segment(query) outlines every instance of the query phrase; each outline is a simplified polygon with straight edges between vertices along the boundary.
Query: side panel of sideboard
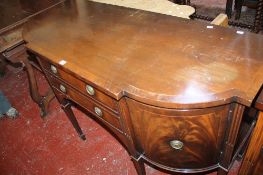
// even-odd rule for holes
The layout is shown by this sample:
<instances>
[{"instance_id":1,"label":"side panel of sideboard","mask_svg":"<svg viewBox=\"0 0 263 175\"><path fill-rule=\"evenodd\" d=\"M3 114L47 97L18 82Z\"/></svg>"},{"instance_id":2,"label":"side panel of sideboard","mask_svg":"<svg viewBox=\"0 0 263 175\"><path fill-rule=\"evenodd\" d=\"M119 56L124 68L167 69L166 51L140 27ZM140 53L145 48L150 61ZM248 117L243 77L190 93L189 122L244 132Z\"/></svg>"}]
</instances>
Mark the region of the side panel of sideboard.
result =
<instances>
[{"instance_id":1,"label":"side panel of sideboard","mask_svg":"<svg viewBox=\"0 0 263 175\"><path fill-rule=\"evenodd\" d=\"M240 175L261 175L263 171L263 133L262 135L263 129L263 86L262 84L261 92L256 100L255 104L255 108L260 111L259 112L257 122L255 127L247 150L243 161L239 172Z\"/></svg>"},{"instance_id":2,"label":"side panel of sideboard","mask_svg":"<svg viewBox=\"0 0 263 175\"><path fill-rule=\"evenodd\" d=\"M239 175L261 175L263 171L263 133L262 135L263 127L263 115L262 111L259 115L257 123L255 128L252 134L252 137L250 142L244 159L241 166Z\"/></svg>"}]
</instances>

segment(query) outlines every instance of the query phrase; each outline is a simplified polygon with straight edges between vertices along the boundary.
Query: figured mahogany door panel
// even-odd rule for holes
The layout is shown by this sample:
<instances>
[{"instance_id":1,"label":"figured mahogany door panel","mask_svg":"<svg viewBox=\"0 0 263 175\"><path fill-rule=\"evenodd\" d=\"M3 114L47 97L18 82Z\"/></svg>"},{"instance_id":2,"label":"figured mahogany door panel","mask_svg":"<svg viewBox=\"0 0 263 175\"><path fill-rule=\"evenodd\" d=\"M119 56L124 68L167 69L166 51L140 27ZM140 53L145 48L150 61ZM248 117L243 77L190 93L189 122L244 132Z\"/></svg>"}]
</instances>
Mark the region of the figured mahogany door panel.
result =
<instances>
[{"instance_id":1,"label":"figured mahogany door panel","mask_svg":"<svg viewBox=\"0 0 263 175\"><path fill-rule=\"evenodd\" d=\"M107 106L108 106L109 109L114 111L114 112L118 113L118 110L117 101L115 100L111 97L105 94L96 88L91 84L83 81L68 73L62 70L60 66L53 64L41 58L42 59L38 59L41 64L42 68L51 74L57 77L62 79L68 83L70 85L75 88L83 94L100 102Z\"/></svg>"},{"instance_id":2,"label":"figured mahogany door panel","mask_svg":"<svg viewBox=\"0 0 263 175\"><path fill-rule=\"evenodd\" d=\"M72 88L62 81L52 76L49 76L47 73L48 77L48 78L53 88L54 90L54 88L62 93L63 93L66 95L67 99L69 99L75 102L87 110L95 116L103 121L106 121L109 126L109 124L114 128L118 130L118 131L122 133L122 129L120 120L119 116L114 115L111 111L107 110L106 108L85 96L80 93Z\"/></svg>"},{"instance_id":3,"label":"figured mahogany door panel","mask_svg":"<svg viewBox=\"0 0 263 175\"><path fill-rule=\"evenodd\" d=\"M221 150L227 125L229 105L211 108L196 110L183 110L167 109L146 105L127 98L127 102L134 131L136 143L138 148L144 155L148 159L162 165L168 166L172 168L185 169L200 169L214 166L218 163Z\"/></svg>"}]
</instances>

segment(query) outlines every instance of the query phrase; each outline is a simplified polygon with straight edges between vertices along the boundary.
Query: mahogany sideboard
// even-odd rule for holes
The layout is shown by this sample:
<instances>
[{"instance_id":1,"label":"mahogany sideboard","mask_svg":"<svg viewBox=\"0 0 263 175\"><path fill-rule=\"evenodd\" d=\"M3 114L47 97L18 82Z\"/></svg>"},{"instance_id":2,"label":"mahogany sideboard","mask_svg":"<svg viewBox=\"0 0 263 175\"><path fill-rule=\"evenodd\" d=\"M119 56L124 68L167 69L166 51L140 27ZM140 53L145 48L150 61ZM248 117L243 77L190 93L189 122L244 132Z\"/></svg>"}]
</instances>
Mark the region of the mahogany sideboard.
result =
<instances>
[{"instance_id":1,"label":"mahogany sideboard","mask_svg":"<svg viewBox=\"0 0 263 175\"><path fill-rule=\"evenodd\" d=\"M145 175L144 162L172 172L191 173L205 172L217 169L219 174L227 174L238 150L243 145L237 142L244 110L250 107L263 82L263 37L259 35L211 25L200 22L143 11L82 0L74 0L75 8L71 6L73 0L69 0L64 3L36 16L30 20L24 28L23 35L29 55L37 58L48 81L67 116L82 139L86 139L71 109L71 105L77 105L84 109L89 117L94 117L109 130L124 146L130 154L138 174Z\"/></svg>"}]
</instances>

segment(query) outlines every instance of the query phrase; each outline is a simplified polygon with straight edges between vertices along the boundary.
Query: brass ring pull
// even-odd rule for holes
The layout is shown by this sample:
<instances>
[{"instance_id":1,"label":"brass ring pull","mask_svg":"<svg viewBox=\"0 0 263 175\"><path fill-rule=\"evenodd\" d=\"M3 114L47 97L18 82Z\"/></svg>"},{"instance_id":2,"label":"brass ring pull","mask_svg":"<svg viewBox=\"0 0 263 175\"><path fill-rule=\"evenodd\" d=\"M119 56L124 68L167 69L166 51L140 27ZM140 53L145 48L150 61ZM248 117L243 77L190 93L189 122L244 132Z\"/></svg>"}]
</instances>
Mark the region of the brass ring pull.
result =
<instances>
[{"instance_id":1,"label":"brass ring pull","mask_svg":"<svg viewBox=\"0 0 263 175\"><path fill-rule=\"evenodd\" d=\"M66 93L66 87L62 85L59 86L61 87L59 87L62 92Z\"/></svg>"},{"instance_id":2,"label":"brass ring pull","mask_svg":"<svg viewBox=\"0 0 263 175\"><path fill-rule=\"evenodd\" d=\"M88 93L88 94L93 96L95 93L95 91L93 87L89 85L86 85L86 90Z\"/></svg>"},{"instance_id":3,"label":"brass ring pull","mask_svg":"<svg viewBox=\"0 0 263 175\"><path fill-rule=\"evenodd\" d=\"M170 142L170 146L173 148L177 150L181 150L182 149L184 145L183 142L182 142L178 140L173 140L171 141Z\"/></svg>"},{"instance_id":4,"label":"brass ring pull","mask_svg":"<svg viewBox=\"0 0 263 175\"><path fill-rule=\"evenodd\" d=\"M97 107L95 107L94 110L96 114L100 117L102 117L103 114L101 109Z\"/></svg>"},{"instance_id":5,"label":"brass ring pull","mask_svg":"<svg viewBox=\"0 0 263 175\"><path fill-rule=\"evenodd\" d=\"M53 65L50 66L51 71L55 74L57 74L57 68Z\"/></svg>"}]
</instances>

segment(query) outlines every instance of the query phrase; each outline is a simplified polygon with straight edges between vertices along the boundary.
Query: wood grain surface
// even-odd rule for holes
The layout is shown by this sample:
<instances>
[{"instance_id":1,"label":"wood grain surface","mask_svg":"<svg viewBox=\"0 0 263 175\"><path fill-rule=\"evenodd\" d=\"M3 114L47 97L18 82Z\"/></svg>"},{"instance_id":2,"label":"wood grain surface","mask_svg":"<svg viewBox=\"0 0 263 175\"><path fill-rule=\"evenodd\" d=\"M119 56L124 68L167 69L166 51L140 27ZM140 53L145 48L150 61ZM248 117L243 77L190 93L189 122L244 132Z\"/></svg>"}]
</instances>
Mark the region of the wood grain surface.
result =
<instances>
[{"instance_id":1,"label":"wood grain surface","mask_svg":"<svg viewBox=\"0 0 263 175\"><path fill-rule=\"evenodd\" d=\"M166 166L177 169L177 171L186 171L187 168L190 173L191 169L196 172L200 169L200 170L211 167L216 167L218 162L219 162L220 152L223 148L223 144L224 136L227 125L229 105L222 106L209 109L197 110L171 110L163 109L142 104L128 98L127 102L129 109L134 130L136 142L140 148L137 150L143 150L146 157L151 160ZM183 143L182 149L174 149L169 143L174 140L177 140Z\"/></svg>"},{"instance_id":2,"label":"wood grain surface","mask_svg":"<svg viewBox=\"0 0 263 175\"><path fill-rule=\"evenodd\" d=\"M244 105L249 106L259 89L263 81L263 49L263 36L254 34L238 32L234 29L228 29L216 26L208 27L205 23L137 10L80 0L73 1L69 0L65 3L55 7L50 10L35 17L29 22L23 32L24 39L28 42L27 48L34 52L41 53L42 57L49 58L51 62L57 64L62 60L67 62L61 67L80 78L94 83L95 87L119 101L120 97L126 96L151 105L173 108L195 108L208 107L226 104L232 102L238 102Z\"/></svg>"}]
</instances>

